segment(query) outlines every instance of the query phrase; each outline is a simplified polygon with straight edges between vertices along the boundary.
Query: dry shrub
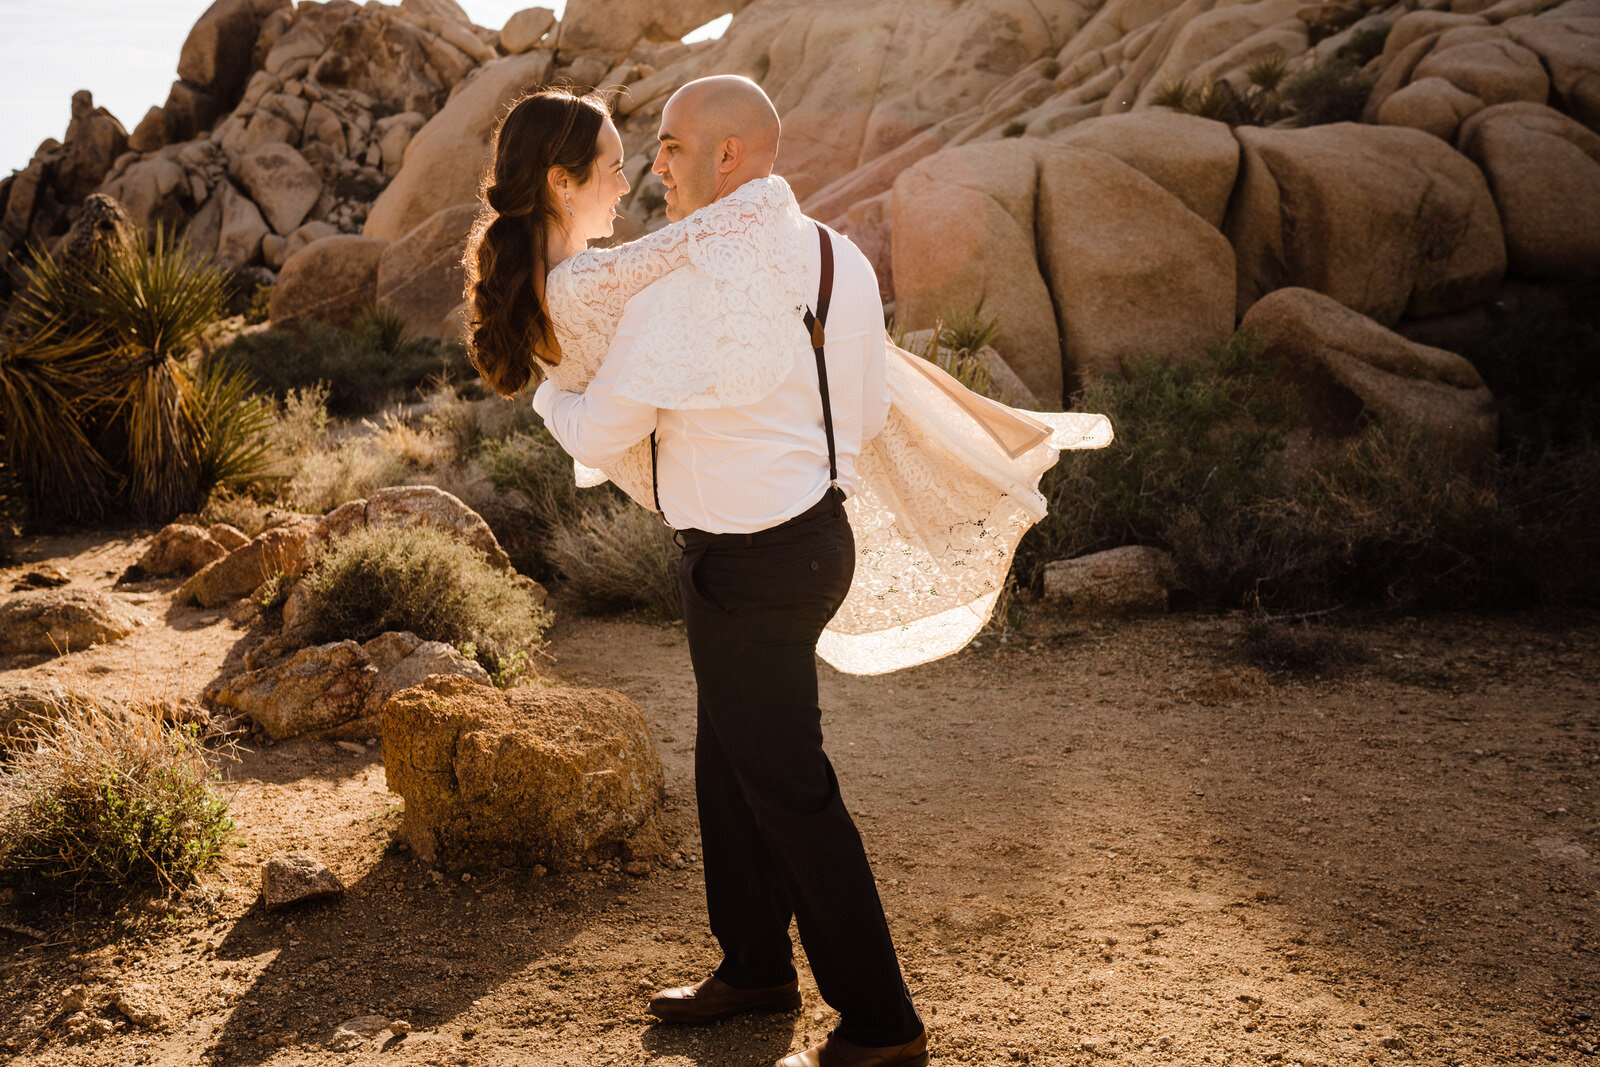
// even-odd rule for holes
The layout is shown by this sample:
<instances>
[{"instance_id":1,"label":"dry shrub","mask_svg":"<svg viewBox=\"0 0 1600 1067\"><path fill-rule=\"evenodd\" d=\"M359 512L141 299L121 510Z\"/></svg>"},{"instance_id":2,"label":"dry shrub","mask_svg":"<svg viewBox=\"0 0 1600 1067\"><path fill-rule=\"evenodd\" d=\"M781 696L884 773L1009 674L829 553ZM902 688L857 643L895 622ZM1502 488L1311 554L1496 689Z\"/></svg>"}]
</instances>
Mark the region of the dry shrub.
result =
<instances>
[{"instance_id":1,"label":"dry shrub","mask_svg":"<svg viewBox=\"0 0 1600 1067\"><path fill-rule=\"evenodd\" d=\"M1503 442L1501 456L1479 471L1452 467L1433 442L1370 425L1337 459L1297 476L1283 462L1285 431L1298 423L1297 401L1248 338L1240 336L1203 359L1178 366L1149 362L1131 367L1125 379L1100 379L1074 401L1076 408L1107 413L1118 435L1107 449L1067 455L1047 479L1052 512L1026 535L1017 554L1018 574L1035 581L1045 562L1126 544L1156 545L1173 551L1182 585L1203 604L1294 612L1340 605L1463 607L1600 604L1600 446L1590 428L1599 403L1593 374L1557 374L1554 380L1570 385L1558 403L1556 390L1509 396L1508 410L1545 414L1509 422L1543 428Z\"/></svg>"},{"instance_id":2,"label":"dry shrub","mask_svg":"<svg viewBox=\"0 0 1600 1067\"><path fill-rule=\"evenodd\" d=\"M408 468L403 462L376 449L366 439L352 438L325 449L313 452L299 459L296 473L283 494L283 502L294 510L312 514L324 513L347 501L366 497L378 489L393 485L414 484L416 480L406 476Z\"/></svg>"},{"instance_id":3,"label":"dry shrub","mask_svg":"<svg viewBox=\"0 0 1600 1067\"><path fill-rule=\"evenodd\" d=\"M669 618L682 617L676 579L678 553L669 529L610 484L580 490L574 483L572 460L545 430L540 428L487 445L479 457L485 474L507 503L496 531L521 569L543 580L564 579L582 607L591 611L635 607Z\"/></svg>"},{"instance_id":4,"label":"dry shrub","mask_svg":"<svg viewBox=\"0 0 1600 1067\"><path fill-rule=\"evenodd\" d=\"M1348 56L1338 55L1327 61L1304 68L1286 80L1282 89L1282 96L1294 113L1297 125L1310 126L1350 121L1359 121L1375 82L1375 77L1368 74Z\"/></svg>"},{"instance_id":5,"label":"dry shrub","mask_svg":"<svg viewBox=\"0 0 1600 1067\"><path fill-rule=\"evenodd\" d=\"M678 550L670 530L659 518L631 501L612 498L582 508L577 515L558 518L549 545L551 559L565 577L571 591L589 608L640 607L669 619L683 616L677 578Z\"/></svg>"},{"instance_id":6,"label":"dry shrub","mask_svg":"<svg viewBox=\"0 0 1600 1067\"><path fill-rule=\"evenodd\" d=\"M111 715L90 701L71 701L50 722L34 726L0 771L0 881L31 897L46 892L69 896L98 891L120 892L153 887L172 890L192 880L219 858L233 828L225 800L212 784L216 775L200 750L191 729L167 727L154 715Z\"/></svg>"},{"instance_id":7,"label":"dry shrub","mask_svg":"<svg viewBox=\"0 0 1600 1067\"><path fill-rule=\"evenodd\" d=\"M479 550L431 526L403 527L366 527L342 537L316 556L303 583L310 599L306 611L308 638L312 643L349 639L364 641L388 631L411 631L426 640L441 641L459 648L471 645L486 670L498 671L540 640L551 619L516 575L493 568Z\"/></svg>"}]
</instances>

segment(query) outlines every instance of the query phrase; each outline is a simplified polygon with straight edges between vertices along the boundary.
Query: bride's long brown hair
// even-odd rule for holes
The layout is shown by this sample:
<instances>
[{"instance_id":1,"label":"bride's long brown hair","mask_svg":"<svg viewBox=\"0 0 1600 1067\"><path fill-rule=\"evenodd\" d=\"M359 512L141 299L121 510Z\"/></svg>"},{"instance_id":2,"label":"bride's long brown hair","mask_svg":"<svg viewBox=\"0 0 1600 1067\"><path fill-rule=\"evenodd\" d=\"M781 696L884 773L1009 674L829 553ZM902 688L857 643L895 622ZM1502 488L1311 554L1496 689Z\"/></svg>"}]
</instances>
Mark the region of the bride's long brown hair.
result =
<instances>
[{"instance_id":1,"label":"bride's long brown hair","mask_svg":"<svg viewBox=\"0 0 1600 1067\"><path fill-rule=\"evenodd\" d=\"M534 355L554 365L562 358L543 296L550 234L560 228L562 208L547 180L551 167L558 167L586 183L598 152L598 136L610 110L602 99L561 89L545 89L525 95L513 105L494 133L492 163L480 184L480 210L465 251L466 297L472 303L467 354L486 382L504 397L516 394L537 374Z\"/></svg>"}]
</instances>

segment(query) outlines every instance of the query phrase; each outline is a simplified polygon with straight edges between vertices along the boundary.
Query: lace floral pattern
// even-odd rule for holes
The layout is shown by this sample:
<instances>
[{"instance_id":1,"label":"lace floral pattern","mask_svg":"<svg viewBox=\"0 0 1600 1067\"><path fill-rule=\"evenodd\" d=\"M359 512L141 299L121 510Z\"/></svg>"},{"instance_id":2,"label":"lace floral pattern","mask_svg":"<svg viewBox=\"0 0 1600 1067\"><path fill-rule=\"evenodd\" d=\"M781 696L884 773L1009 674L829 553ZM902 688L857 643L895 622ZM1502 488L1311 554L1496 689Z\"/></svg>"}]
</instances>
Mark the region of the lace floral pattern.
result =
<instances>
[{"instance_id":1,"label":"lace floral pattern","mask_svg":"<svg viewBox=\"0 0 1600 1067\"><path fill-rule=\"evenodd\" d=\"M805 341L805 330L797 311L809 298L798 287L806 275L808 226L786 182L776 176L745 183L730 195L653 234L616 248L588 250L558 264L547 280L546 295L564 360L550 375L565 389L564 379L590 380L603 360L629 298L657 279L667 288L642 329L651 340L618 381L618 394L658 408L681 410L739 406L761 400L781 384L791 369L794 348Z\"/></svg>"},{"instance_id":2,"label":"lace floral pattern","mask_svg":"<svg viewBox=\"0 0 1600 1067\"><path fill-rule=\"evenodd\" d=\"M667 288L642 329L651 341L618 382L618 394L658 408L697 409L748 404L767 396L790 373L794 349L806 336L797 310L805 301L797 279L805 278L807 224L786 181L776 176L750 182L680 221L626 245L584 251L558 264L546 279L546 298L564 357L559 365L545 367L546 375L563 391L581 392L597 372L616 333L628 299L658 279ZM645 509L655 512L649 444L647 440L629 450L616 465L602 472L575 463L575 477L580 487L600 484L609 478Z\"/></svg>"},{"instance_id":3,"label":"lace floral pattern","mask_svg":"<svg viewBox=\"0 0 1600 1067\"><path fill-rule=\"evenodd\" d=\"M889 415L883 432L865 445L857 463L861 489L845 503L857 543L857 565L850 593L817 645L823 659L845 673L878 675L957 652L983 627L996 605L1020 537L1046 513L1037 482L1063 449L1104 447L1111 439L1110 423L1100 414L1015 412L977 398L921 358L891 345L888 350ZM625 246L581 253L558 266L547 282L547 298L564 354L562 364L546 371L561 389L584 390L604 358L628 298L659 279L667 287L646 327L651 346L619 383L619 393L660 408L688 409L739 405L763 398L785 378L804 330L798 309L811 298L798 290L811 229L781 177L748 184L679 223ZM597 484L608 476L644 507L654 511L648 440L604 472L577 467L579 485ZM1033 445L1011 450L1019 424Z\"/></svg>"},{"instance_id":4,"label":"lace floral pattern","mask_svg":"<svg viewBox=\"0 0 1600 1067\"><path fill-rule=\"evenodd\" d=\"M891 345L888 366L891 406L885 429L864 448L856 463L861 487L846 503L857 545L857 568L848 596L818 642L819 655L838 670L854 674L879 674L926 662L959 650L987 623L1004 585L1017 544L1026 530L1045 514L1045 501L1036 488L1039 479L1056 461L1061 450L1102 447L1112 439L1109 421L1099 414L1020 412L1051 430L1048 437L1016 456L1010 455L973 413L932 382L928 365L917 356Z\"/></svg>"}]
</instances>

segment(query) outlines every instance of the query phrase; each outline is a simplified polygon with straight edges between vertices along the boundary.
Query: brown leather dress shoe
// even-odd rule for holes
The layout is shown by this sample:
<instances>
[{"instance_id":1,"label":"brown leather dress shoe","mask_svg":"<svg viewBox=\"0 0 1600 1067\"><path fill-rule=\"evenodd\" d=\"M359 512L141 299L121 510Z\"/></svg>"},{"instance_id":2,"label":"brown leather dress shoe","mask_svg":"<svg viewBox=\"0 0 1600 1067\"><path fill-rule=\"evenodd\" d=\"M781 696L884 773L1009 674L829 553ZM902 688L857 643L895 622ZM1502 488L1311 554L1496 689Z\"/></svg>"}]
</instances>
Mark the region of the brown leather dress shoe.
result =
<instances>
[{"instance_id":1,"label":"brown leather dress shoe","mask_svg":"<svg viewBox=\"0 0 1600 1067\"><path fill-rule=\"evenodd\" d=\"M732 986L713 975L694 985L665 989L651 997L647 1010L665 1021L688 1023L706 1023L747 1011L786 1011L798 1009L802 1003L796 978L783 985L758 989L743 989Z\"/></svg>"},{"instance_id":2,"label":"brown leather dress shoe","mask_svg":"<svg viewBox=\"0 0 1600 1067\"><path fill-rule=\"evenodd\" d=\"M929 1061L925 1031L904 1045L871 1048L859 1046L832 1035L820 1045L786 1057L777 1062L776 1067L925 1067Z\"/></svg>"}]
</instances>

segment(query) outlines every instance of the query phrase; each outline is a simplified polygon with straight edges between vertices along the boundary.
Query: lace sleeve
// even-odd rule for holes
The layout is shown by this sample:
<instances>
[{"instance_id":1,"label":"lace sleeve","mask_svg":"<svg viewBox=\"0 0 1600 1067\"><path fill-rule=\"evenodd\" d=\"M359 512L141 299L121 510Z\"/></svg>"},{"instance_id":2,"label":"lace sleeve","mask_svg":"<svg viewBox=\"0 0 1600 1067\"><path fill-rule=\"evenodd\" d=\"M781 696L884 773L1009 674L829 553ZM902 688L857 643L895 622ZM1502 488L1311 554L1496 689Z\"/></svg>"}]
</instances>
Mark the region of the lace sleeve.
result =
<instances>
[{"instance_id":1,"label":"lace sleeve","mask_svg":"<svg viewBox=\"0 0 1600 1067\"><path fill-rule=\"evenodd\" d=\"M804 277L804 221L786 182L776 176L745 183L737 191L654 233L615 248L586 250L559 264L548 276L546 298L563 352L563 363L549 374L561 389L584 390L605 357L629 299L654 282L678 271L671 292L661 300L646 327L650 342L619 382L619 393L658 407L704 407L748 402L769 392L789 369L784 345L772 343L797 324L796 308L801 299L796 279Z\"/></svg>"},{"instance_id":2,"label":"lace sleeve","mask_svg":"<svg viewBox=\"0 0 1600 1067\"><path fill-rule=\"evenodd\" d=\"M550 369L550 376L558 386L569 391L583 391L596 373L614 337L627 301L649 284L687 263L687 231L680 225L673 225L637 240L611 248L585 250L565 260L550 272L546 286L546 301L563 354L562 364Z\"/></svg>"}]
</instances>

